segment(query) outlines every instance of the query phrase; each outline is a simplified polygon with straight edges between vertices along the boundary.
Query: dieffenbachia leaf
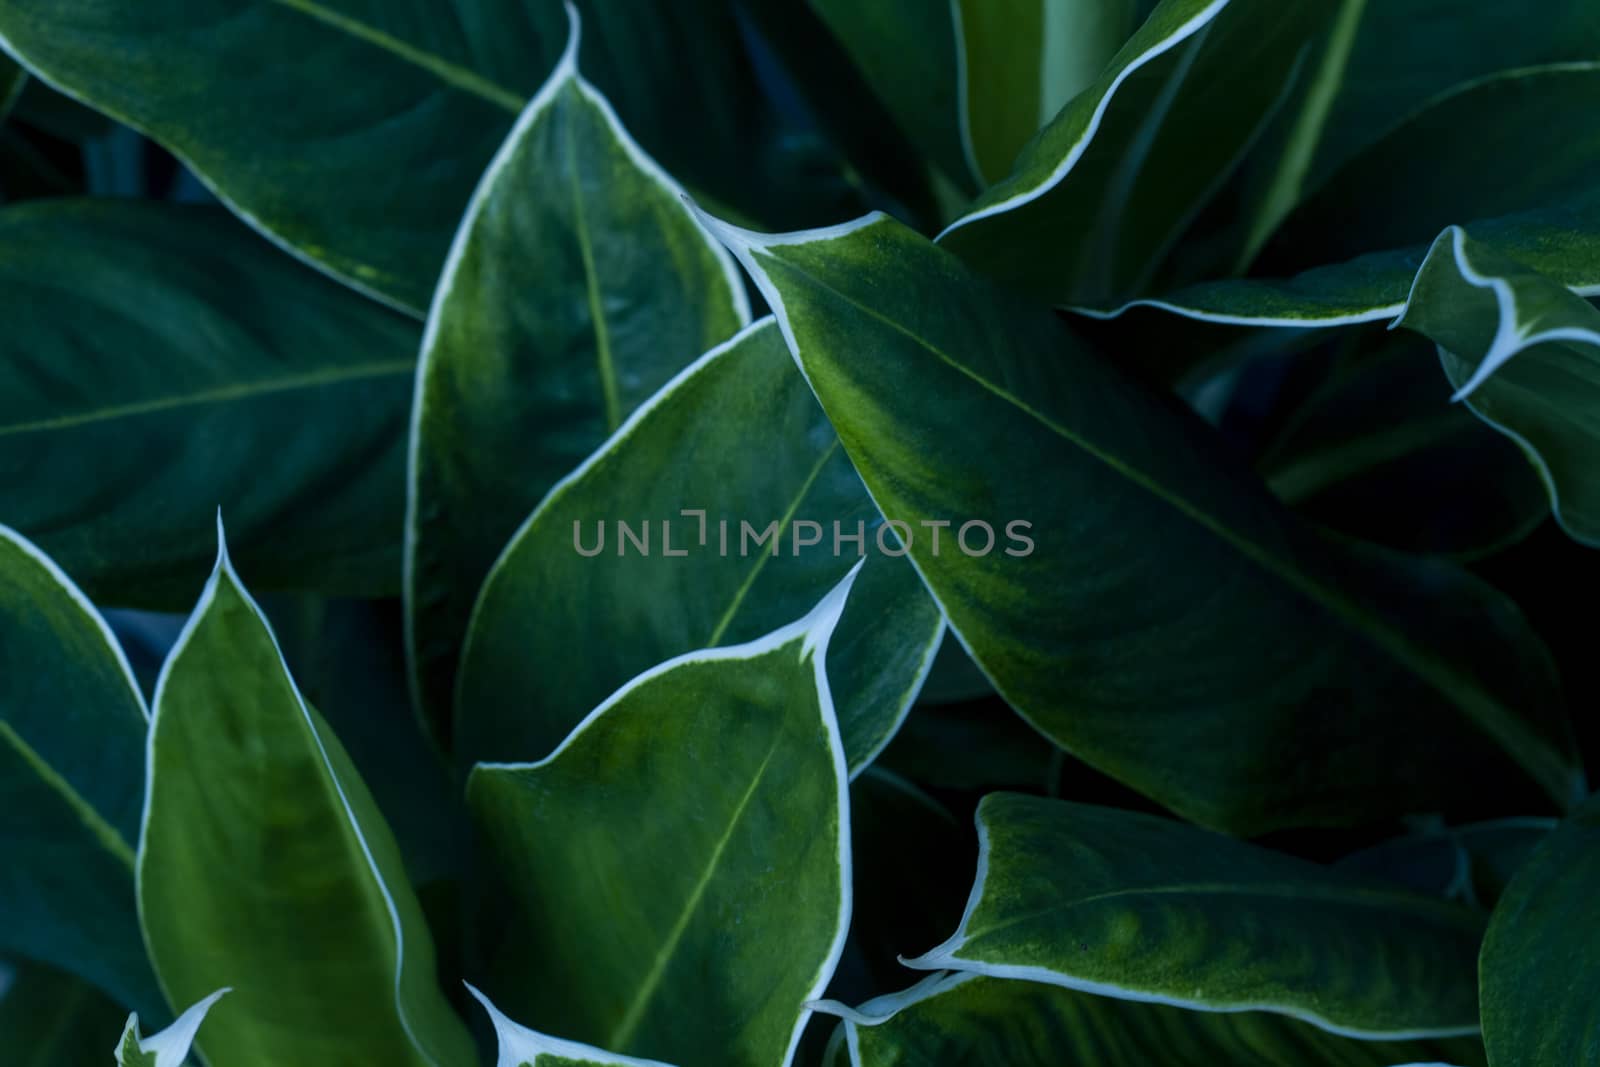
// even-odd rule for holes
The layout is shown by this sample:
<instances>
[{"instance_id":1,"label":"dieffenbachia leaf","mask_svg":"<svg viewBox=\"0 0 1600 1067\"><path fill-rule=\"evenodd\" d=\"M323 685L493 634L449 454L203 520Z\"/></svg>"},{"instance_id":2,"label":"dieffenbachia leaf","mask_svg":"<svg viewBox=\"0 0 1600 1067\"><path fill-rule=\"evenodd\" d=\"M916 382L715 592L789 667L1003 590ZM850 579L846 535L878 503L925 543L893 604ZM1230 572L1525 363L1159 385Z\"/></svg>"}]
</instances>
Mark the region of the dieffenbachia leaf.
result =
<instances>
[{"instance_id":1,"label":"dieffenbachia leaf","mask_svg":"<svg viewBox=\"0 0 1600 1067\"><path fill-rule=\"evenodd\" d=\"M963 144L959 114L959 46L954 5L923 0L880 0L865 4L855 0L810 0L810 5L838 41L875 94L913 145L949 178L964 185L970 181L970 170Z\"/></svg>"},{"instance_id":2,"label":"dieffenbachia leaf","mask_svg":"<svg viewBox=\"0 0 1600 1067\"><path fill-rule=\"evenodd\" d=\"M498 1049L496 1067L648 1067L668 1067L660 1062L613 1054L593 1047L542 1034L516 1023L500 1012L483 993L469 985L468 990L487 1012L495 1031Z\"/></svg>"},{"instance_id":3,"label":"dieffenbachia leaf","mask_svg":"<svg viewBox=\"0 0 1600 1067\"><path fill-rule=\"evenodd\" d=\"M969 212L943 232L939 241L982 271L1059 304L1098 304L1137 295L1149 282L1170 248L1255 138L1296 76L1308 43L1325 24L1334 5L1328 0L1307 0L1287 6L1279 0L1164 0L1089 88L1078 94L1023 152L1010 176L984 193Z\"/></svg>"},{"instance_id":4,"label":"dieffenbachia leaf","mask_svg":"<svg viewBox=\"0 0 1600 1067\"><path fill-rule=\"evenodd\" d=\"M1594 202L1594 174L1600 166L1600 134L1590 120L1600 104L1600 61L1547 66L1503 73L1452 91L1405 120L1339 170L1282 225L1256 265L1258 274L1282 276L1386 249L1423 247L1447 226L1506 217L1568 203ZM1482 145L1494 143L1495 152L1485 158Z\"/></svg>"},{"instance_id":5,"label":"dieffenbachia leaf","mask_svg":"<svg viewBox=\"0 0 1600 1067\"><path fill-rule=\"evenodd\" d=\"M203 535L219 503L228 509L240 558L266 584L372 596L397 591L404 501L404 436L419 334L414 324L284 258L218 209L127 201L54 201L13 205L0 214L0 309L9 327L0 346L0 484L7 486L0 519L33 537L101 602L174 609L194 597L193 574L208 563L215 546Z\"/></svg>"},{"instance_id":6,"label":"dieffenbachia leaf","mask_svg":"<svg viewBox=\"0 0 1600 1067\"><path fill-rule=\"evenodd\" d=\"M1444 369L1457 394L1478 416L1521 446L1542 474L1556 518L1570 535L1587 545L1600 546L1600 310L1559 283L1473 239L1457 226L1441 235L1419 271L1406 310L1396 324L1423 333L1438 345Z\"/></svg>"},{"instance_id":7,"label":"dieffenbachia leaf","mask_svg":"<svg viewBox=\"0 0 1600 1067\"><path fill-rule=\"evenodd\" d=\"M218 562L193 614L170 654L157 685L148 751L149 783L137 865L140 914L148 950L170 1000L183 1004L230 980L237 991L210 1021L207 1042L233 1067L325 1062L457 1067L475 1062L470 1038L437 985L431 939L391 833L340 743L296 690L270 628L219 545Z\"/></svg>"},{"instance_id":8,"label":"dieffenbachia leaf","mask_svg":"<svg viewBox=\"0 0 1600 1067\"><path fill-rule=\"evenodd\" d=\"M1041 983L957 973L932 976L902 993L877 998L854 1010L841 1009L842 1067L904 1067L950 1063L1024 1067L1240 1067L1291 1065L1298 1067L1381 1067L1447 1058L1464 1067L1483 1067L1482 1047L1474 1038L1369 1041L1334 1034L1281 1015L1263 1012L1212 1013L1096 995Z\"/></svg>"},{"instance_id":9,"label":"dieffenbachia leaf","mask_svg":"<svg viewBox=\"0 0 1600 1067\"><path fill-rule=\"evenodd\" d=\"M1350 51L1338 74L1336 94L1315 155L1315 174L1325 175L1390 130L1398 120L1421 109L1434 98L1454 88L1505 71L1558 62L1590 60L1600 54L1600 10L1587 0L1541 0L1536 17L1513 5L1480 3L1476 0L1342 0L1359 24Z\"/></svg>"},{"instance_id":10,"label":"dieffenbachia leaf","mask_svg":"<svg viewBox=\"0 0 1600 1067\"><path fill-rule=\"evenodd\" d=\"M408 639L418 703L445 738L458 651L479 586L508 539L549 488L593 451L630 413L696 356L722 341L750 319L746 293L728 256L696 223L675 183L635 145L604 98L577 72L578 26L575 15L568 50L518 122L485 175L463 220L432 306L418 373L412 432L405 563Z\"/></svg>"},{"instance_id":11,"label":"dieffenbachia leaf","mask_svg":"<svg viewBox=\"0 0 1600 1067\"><path fill-rule=\"evenodd\" d=\"M1538 474L1519 447L1482 423L1466 406L1449 404L1433 343L1413 333L1364 331L1372 342L1346 346L1315 389L1293 408L1256 465L1276 495L1303 515L1333 530L1405 551L1444 554L1460 559L1478 558L1518 542L1550 516L1549 500Z\"/></svg>"},{"instance_id":12,"label":"dieffenbachia leaf","mask_svg":"<svg viewBox=\"0 0 1600 1067\"><path fill-rule=\"evenodd\" d=\"M464 762L530 760L545 756L603 699L641 671L686 651L750 641L805 612L864 554L868 557L830 648L827 667L851 772L864 768L893 736L918 692L944 631L943 619L907 561L880 553L876 540L882 521L770 318L765 319L686 368L546 498L513 539L484 583L464 649L456 709L456 752ZM685 462L663 467L662 456L685 457ZM753 539L775 522L765 543ZM561 685L548 685L551 672L560 672Z\"/></svg>"},{"instance_id":13,"label":"dieffenbachia leaf","mask_svg":"<svg viewBox=\"0 0 1600 1067\"><path fill-rule=\"evenodd\" d=\"M1112 310L1086 310L1097 317L1113 317L1133 307L1150 306L1206 322L1298 328L1390 321L1403 312L1410 288L1431 243L1447 225L1467 225L1475 238L1585 296L1600 294L1600 200L1590 176L1600 167L1600 141L1588 119L1600 105L1600 62L1511 72L1453 91L1410 117L1342 170L1289 220L1251 278L1202 283L1156 299L1142 299ZM1497 145L1491 160L1481 155L1482 144Z\"/></svg>"},{"instance_id":14,"label":"dieffenbachia leaf","mask_svg":"<svg viewBox=\"0 0 1600 1067\"><path fill-rule=\"evenodd\" d=\"M981 188L1007 177L1021 149L1075 96L1093 83L1135 28L1135 0L955 0L951 5L956 17L960 131L969 166Z\"/></svg>"},{"instance_id":15,"label":"dieffenbachia leaf","mask_svg":"<svg viewBox=\"0 0 1600 1067\"><path fill-rule=\"evenodd\" d=\"M337 0L146 0L133 7L120 0L5 0L0 5L0 44L41 79L162 142L239 214L285 248L362 289L421 316L472 188L566 40L566 22L557 0L440 0L420 5ZM720 203L791 218L799 184L777 157L782 134L742 47L738 21L720 0L585 0L591 30L585 61L651 153ZM293 65L268 60L293 54Z\"/></svg>"},{"instance_id":16,"label":"dieffenbachia leaf","mask_svg":"<svg viewBox=\"0 0 1600 1067\"><path fill-rule=\"evenodd\" d=\"M1479 962L1483 1032L1492 1067L1564 1067L1600 1063L1600 1029L1595 1026L1595 1006L1600 1000L1600 976L1593 964L1600 947L1600 819L1600 796L1593 797L1563 822L1532 855L1510 883L1492 915Z\"/></svg>"},{"instance_id":17,"label":"dieffenbachia leaf","mask_svg":"<svg viewBox=\"0 0 1600 1067\"><path fill-rule=\"evenodd\" d=\"M1494 905L1515 873L1558 824L1556 819L1528 817L1507 819L1461 826L1424 829L1351 854L1338 861L1338 867L1361 875L1395 881L1417 891L1464 902L1487 909Z\"/></svg>"},{"instance_id":18,"label":"dieffenbachia leaf","mask_svg":"<svg viewBox=\"0 0 1600 1067\"><path fill-rule=\"evenodd\" d=\"M1288 1015L1333 1032L1371 1039L1468 1034L1476 1031L1477 995L1473 966L1483 928L1483 917L1468 908L1358 877L1150 815L1001 792L985 797L978 808L979 852L977 879L960 925L951 939L907 965L928 970L946 969L1050 983L1089 993L1215 1011L1268 1011Z\"/></svg>"},{"instance_id":19,"label":"dieffenbachia leaf","mask_svg":"<svg viewBox=\"0 0 1600 1067\"><path fill-rule=\"evenodd\" d=\"M40 550L10 529L0 525L0 916L0 950L43 961L77 974L128 1006L160 1014L163 1003L141 942L132 874L143 776L142 744L147 724L145 704L128 662L108 626L70 579Z\"/></svg>"},{"instance_id":20,"label":"dieffenbachia leaf","mask_svg":"<svg viewBox=\"0 0 1600 1067\"><path fill-rule=\"evenodd\" d=\"M852 907L847 770L824 661L856 570L802 619L748 644L689 653L644 672L597 708L550 757L532 765L479 764L468 781L468 799L512 902L508 929L484 935L499 1001L542 1029L619 1052L733 1067L789 1067L810 1011L840 959Z\"/></svg>"},{"instance_id":21,"label":"dieffenbachia leaf","mask_svg":"<svg viewBox=\"0 0 1600 1067\"><path fill-rule=\"evenodd\" d=\"M119 1067L183 1067L198 1032L212 1006L231 990L223 987L191 1006L168 1028L147 1038L141 1038L138 1014L130 1015L115 1050L116 1061Z\"/></svg>"},{"instance_id":22,"label":"dieffenbachia leaf","mask_svg":"<svg viewBox=\"0 0 1600 1067\"><path fill-rule=\"evenodd\" d=\"M127 1011L91 985L60 970L40 963L17 961L14 975L0 962L0 1045L6 1049L6 1067L57 1067L104 1063L107 1042L126 1018Z\"/></svg>"},{"instance_id":23,"label":"dieffenbachia leaf","mask_svg":"<svg viewBox=\"0 0 1600 1067\"><path fill-rule=\"evenodd\" d=\"M963 550L934 553L929 537L912 536L909 553L952 627L1013 708L1072 753L1196 821L1241 832L1431 810L1475 796L1478 785L1463 768L1515 765L1564 806L1582 793L1583 781L1547 652L1505 597L1454 566L1327 538L1296 519L1220 450L1210 427L1126 379L1082 344L1053 313L977 276L952 256L882 215L826 230L767 237L716 224L760 284L818 398L882 514L919 533L923 521L949 521Z\"/></svg>"}]
</instances>

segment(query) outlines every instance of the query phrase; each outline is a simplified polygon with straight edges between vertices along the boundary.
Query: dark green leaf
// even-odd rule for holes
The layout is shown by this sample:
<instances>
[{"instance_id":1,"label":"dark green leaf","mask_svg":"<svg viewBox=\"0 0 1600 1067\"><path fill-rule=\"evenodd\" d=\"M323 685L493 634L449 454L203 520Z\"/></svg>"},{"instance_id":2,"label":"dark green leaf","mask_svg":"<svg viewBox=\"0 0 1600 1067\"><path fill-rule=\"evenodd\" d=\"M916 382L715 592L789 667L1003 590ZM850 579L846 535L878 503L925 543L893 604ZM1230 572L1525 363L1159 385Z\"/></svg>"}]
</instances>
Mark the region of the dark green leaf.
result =
<instances>
[{"instance_id":1,"label":"dark green leaf","mask_svg":"<svg viewBox=\"0 0 1600 1067\"><path fill-rule=\"evenodd\" d=\"M1512 880L1491 919L1480 962L1484 1037L1493 1067L1589 1067L1600 1062L1600 1029L1594 1025L1595 1004L1600 1001L1600 974L1593 966L1600 940L1600 796L1591 799L1551 834Z\"/></svg>"},{"instance_id":2,"label":"dark green leaf","mask_svg":"<svg viewBox=\"0 0 1600 1067\"><path fill-rule=\"evenodd\" d=\"M495 998L535 1025L606 1049L728 1067L789 1067L814 999L830 980L843 946L851 905L848 789L843 749L823 662L850 585L847 578L806 617L747 645L690 653L641 674L594 711L551 756L535 764L480 764L469 779L468 799L515 905L512 925L489 940L500 985Z\"/></svg>"},{"instance_id":3,"label":"dark green leaf","mask_svg":"<svg viewBox=\"0 0 1600 1067\"><path fill-rule=\"evenodd\" d=\"M913 529L932 519L990 526L993 543L975 526L970 550L935 552L928 537L913 538L909 553L954 628L1008 702L1068 751L1198 822L1247 832L1294 824L1348 822L1435 807L1476 794L1473 767L1507 766L1498 749L1562 805L1581 795L1583 783L1548 654L1507 599L1454 567L1327 539L1299 522L1221 453L1210 429L1121 377L1066 331L1055 315L980 280L949 255L883 217L831 229L771 238L722 227L776 310L794 352L881 512Z\"/></svg>"},{"instance_id":4,"label":"dark green leaf","mask_svg":"<svg viewBox=\"0 0 1600 1067\"><path fill-rule=\"evenodd\" d=\"M64 7L55 0L7 0L0 4L0 43L43 80L163 142L242 216L290 250L362 289L420 315L424 308L473 185L562 48L568 26L556 0L441 0L421 5L371 3L364 0L279 0L241 5L233 0L87 0ZM652 152L718 201L797 220L793 202L803 190L783 166L780 135L742 51L737 24L722 0L588 0L583 7L591 25L585 60Z\"/></svg>"},{"instance_id":5,"label":"dark green leaf","mask_svg":"<svg viewBox=\"0 0 1600 1067\"><path fill-rule=\"evenodd\" d=\"M1336 1033L1376 1040L1475 1033L1477 1002L1473 968L1484 920L1472 910L1151 816L1013 794L992 794L979 805L979 873L959 929L945 944L906 964L1051 983L1089 993L1216 1011L1265 1010L1290 1016Z\"/></svg>"},{"instance_id":6,"label":"dark green leaf","mask_svg":"<svg viewBox=\"0 0 1600 1067\"><path fill-rule=\"evenodd\" d=\"M577 73L577 24L569 51L523 114L474 195L435 297L424 344L414 413L405 559L408 636L417 699L442 739L447 737L458 651L478 589L506 542L549 488L593 451L638 406L695 357L729 336L750 318L744 288L725 252L699 228L681 199L681 191L632 141L603 97Z\"/></svg>"},{"instance_id":7,"label":"dark green leaf","mask_svg":"<svg viewBox=\"0 0 1600 1067\"><path fill-rule=\"evenodd\" d=\"M66 1067L103 1063L108 1045L127 1016L128 1012L89 984L53 968L40 964L22 964L7 983L4 964L0 964L0 1046L6 1049L7 1067Z\"/></svg>"},{"instance_id":8,"label":"dark green leaf","mask_svg":"<svg viewBox=\"0 0 1600 1067\"><path fill-rule=\"evenodd\" d=\"M1485 1059L1476 1039L1369 1041L1335 1035L1283 1016L1264 1012L1210 1013L1097 996L1040 983L959 974L931 977L911 990L870 1001L840 1024L851 1050L848 1067L919 1067L930 1064L961 1064L967 1067L1253 1067L1390 1067L1400 1063L1444 1067L1440 1060L1467 1067L1481 1067Z\"/></svg>"},{"instance_id":9,"label":"dark green leaf","mask_svg":"<svg viewBox=\"0 0 1600 1067\"><path fill-rule=\"evenodd\" d=\"M1600 547L1600 311L1564 286L1474 240L1458 227L1442 233L1419 274L1400 324L1424 334L1438 344L1446 376L1474 413L1520 446L1536 464L1548 489L1555 517L1572 536L1586 544Z\"/></svg>"},{"instance_id":10,"label":"dark green leaf","mask_svg":"<svg viewBox=\"0 0 1600 1067\"><path fill-rule=\"evenodd\" d=\"M1164 0L1089 89L1077 96L1023 152L1009 178L985 192L970 212L941 234L940 242L985 272L1057 303L1106 303L1134 295L1148 286L1163 257L1256 136L1295 75L1307 43L1327 21L1331 0L1303 0L1286 8L1280 0Z\"/></svg>"},{"instance_id":11,"label":"dark green leaf","mask_svg":"<svg viewBox=\"0 0 1600 1067\"><path fill-rule=\"evenodd\" d=\"M869 557L845 612L827 664L851 771L865 767L892 737L915 698L944 630L942 617L907 562L881 554L874 543L881 519L769 318L695 362L638 411L607 443L553 490L513 539L483 586L464 651L457 703L457 753L464 761L530 759L546 755L607 695L651 665L694 649L747 642L804 612L864 553ZM778 531L767 544L752 541L774 522ZM834 541L835 522L843 536L862 537L861 543ZM662 457L684 457L664 467ZM558 671L560 686L546 683Z\"/></svg>"},{"instance_id":12,"label":"dark green leaf","mask_svg":"<svg viewBox=\"0 0 1600 1067\"><path fill-rule=\"evenodd\" d=\"M169 657L157 687L148 761L151 775L138 860L139 905L147 945L168 997L185 1004L230 983L236 990L211 1016L204 1045L230 1067L331 1063L464 1067L475 1062L471 1041L437 986L431 940L391 833L337 738L297 691L269 626L223 553L189 622Z\"/></svg>"},{"instance_id":13,"label":"dark green leaf","mask_svg":"<svg viewBox=\"0 0 1600 1067\"><path fill-rule=\"evenodd\" d=\"M133 873L144 765L142 749L147 720L144 702L130 669L108 626L67 576L37 548L6 527L0 525L0 917L0 949L50 963L81 976L126 1005L160 1015L163 1004L141 942L135 902Z\"/></svg>"},{"instance_id":14,"label":"dark green leaf","mask_svg":"<svg viewBox=\"0 0 1600 1067\"><path fill-rule=\"evenodd\" d=\"M172 608L192 599L215 547L204 534L219 504L227 508L240 560L268 587L306 587L357 594L391 593L398 589L404 496L404 434L418 339L416 327L286 259L217 209L115 201L49 201L11 207L0 213L0 308L10 326L0 347L0 481L6 485L5 520L35 538L101 602Z\"/></svg>"}]
</instances>

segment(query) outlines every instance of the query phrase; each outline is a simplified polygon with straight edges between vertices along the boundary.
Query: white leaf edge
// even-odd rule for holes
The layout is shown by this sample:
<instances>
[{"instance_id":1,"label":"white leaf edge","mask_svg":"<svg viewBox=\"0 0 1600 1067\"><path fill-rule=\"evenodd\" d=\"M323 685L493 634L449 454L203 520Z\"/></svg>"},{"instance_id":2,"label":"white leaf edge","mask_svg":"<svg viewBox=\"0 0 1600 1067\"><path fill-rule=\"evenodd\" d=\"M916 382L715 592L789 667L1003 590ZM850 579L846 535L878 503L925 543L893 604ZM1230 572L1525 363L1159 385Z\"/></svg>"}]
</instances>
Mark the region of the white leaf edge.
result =
<instances>
[{"instance_id":1,"label":"white leaf edge","mask_svg":"<svg viewBox=\"0 0 1600 1067\"><path fill-rule=\"evenodd\" d=\"M211 1007L232 989L225 986L188 1008L169 1028L147 1038L139 1038L139 1021L137 1013L130 1014L114 1051L116 1062L124 1067L123 1050L130 1035L134 1038L141 1053L155 1056L155 1067L180 1067L188 1056L198 1031Z\"/></svg>"}]
</instances>

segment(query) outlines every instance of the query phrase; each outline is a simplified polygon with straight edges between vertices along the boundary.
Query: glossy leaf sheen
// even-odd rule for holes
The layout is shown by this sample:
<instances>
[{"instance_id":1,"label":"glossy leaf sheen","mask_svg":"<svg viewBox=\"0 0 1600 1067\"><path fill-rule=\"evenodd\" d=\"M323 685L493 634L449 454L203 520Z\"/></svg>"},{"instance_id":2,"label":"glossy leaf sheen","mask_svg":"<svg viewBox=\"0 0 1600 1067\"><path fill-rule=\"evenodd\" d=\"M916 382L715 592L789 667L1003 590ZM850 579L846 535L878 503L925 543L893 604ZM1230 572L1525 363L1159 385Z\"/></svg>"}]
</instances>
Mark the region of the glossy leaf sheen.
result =
<instances>
[{"instance_id":1,"label":"glossy leaf sheen","mask_svg":"<svg viewBox=\"0 0 1600 1067\"><path fill-rule=\"evenodd\" d=\"M1494 911L1482 950L1480 972L1484 1037L1493 1067L1562 1067L1600 1063L1600 1030L1594 1026L1595 1005L1600 999L1600 979L1593 962L1600 945L1600 914L1595 905L1600 896L1600 798L1592 798L1551 834L1514 878Z\"/></svg>"},{"instance_id":2,"label":"glossy leaf sheen","mask_svg":"<svg viewBox=\"0 0 1600 1067\"><path fill-rule=\"evenodd\" d=\"M1476 1029L1476 990L1471 976L1483 920L1469 909L1312 864L1157 817L1015 794L991 794L978 807L980 850L977 880L959 929L946 943L907 964L1047 982L1091 993L1218 1011L1265 1010L1286 1014L1337 1033L1373 1038L1473 1033Z\"/></svg>"},{"instance_id":3,"label":"glossy leaf sheen","mask_svg":"<svg viewBox=\"0 0 1600 1067\"><path fill-rule=\"evenodd\" d=\"M868 557L830 648L829 672L851 771L864 767L890 739L914 699L943 632L943 619L908 562L880 554L875 539L881 520L770 318L691 365L542 503L495 564L474 611L458 687L457 753L464 761L529 759L545 756L605 697L641 671L685 651L750 641L804 612L865 552ZM741 522L757 533L779 521L776 547L745 538ZM648 556L615 527L624 520L634 536L647 525ZM846 535L862 534L864 543L833 542L835 520ZM705 511L704 521L679 514L685 506ZM815 536L821 541L796 553L795 543ZM663 467L667 455L684 461Z\"/></svg>"},{"instance_id":4,"label":"glossy leaf sheen","mask_svg":"<svg viewBox=\"0 0 1600 1067\"><path fill-rule=\"evenodd\" d=\"M207 1022L204 1046L229 1067L335 1062L461 1067L475 1062L470 1039L436 984L431 940L391 833L337 739L297 692L269 627L224 555L166 665L157 688L149 754L151 776L138 862L140 912L151 957L171 1000L186 1004L230 981L236 988Z\"/></svg>"},{"instance_id":5,"label":"glossy leaf sheen","mask_svg":"<svg viewBox=\"0 0 1600 1067\"><path fill-rule=\"evenodd\" d=\"M915 526L924 518L1032 524L1034 550L1020 556L1002 540L987 555L933 550L928 538L913 540L911 556L953 627L1011 705L1069 751L1196 821L1241 832L1425 810L1477 792L1466 766L1498 764L1486 746L1492 738L1560 803L1571 803L1582 783L1548 656L1508 600L1450 565L1329 541L1301 524L1220 454L1209 429L1114 373L1065 331L1057 317L977 279L952 257L886 218L872 217L845 227L773 238L722 228L775 306L810 383L882 513Z\"/></svg>"},{"instance_id":6,"label":"glossy leaf sheen","mask_svg":"<svg viewBox=\"0 0 1600 1067\"><path fill-rule=\"evenodd\" d=\"M640 404L689 362L749 321L745 293L723 250L699 229L672 181L634 145L603 98L579 75L570 51L520 119L474 195L436 295L419 370L413 431L406 567L408 634L418 696L445 738L457 655L478 588L508 539L549 488L587 456Z\"/></svg>"},{"instance_id":7,"label":"glossy leaf sheen","mask_svg":"<svg viewBox=\"0 0 1600 1067\"><path fill-rule=\"evenodd\" d=\"M490 937L491 967L505 979L496 999L533 1025L603 1048L678 1062L770 1067L791 1063L809 1009L834 972L850 916L850 864L847 772L823 661L849 585L848 578L802 620L746 645L689 654L644 673L601 705L550 757L536 764L480 764L468 782L469 801L517 914L510 928Z\"/></svg>"},{"instance_id":8,"label":"glossy leaf sheen","mask_svg":"<svg viewBox=\"0 0 1600 1067\"><path fill-rule=\"evenodd\" d=\"M0 483L6 487L0 518L36 540L100 602L174 609L192 602L215 550L208 532L218 505L227 509L238 557L264 585L361 594L393 593L398 587L404 484L404 434L419 335L414 324L293 263L217 209L145 202L62 200L19 204L0 214L0 309L9 325L0 352Z\"/></svg>"},{"instance_id":9,"label":"glossy leaf sheen","mask_svg":"<svg viewBox=\"0 0 1600 1067\"><path fill-rule=\"evenodd\" d=\"M1009 177L987 191L966 215L941 234L941 243L986 273L1057 303L1101 303L1131 296L1146 286L1165 255L1272 114L1296 72L1307 43L1325 23L1333 5L1327 0L1304 0L1287 8L1280 0L1164 0L1091 86L1071 101L1021 155Z\"/></svg>"},{"instance_id":10,"label":"glossy leaf sheen","mask_svg":"<svg viewBox=\"0 0 1600 1067\"><path fill-rule=\"evenodd\" d=\"M144 703L130 669L110 630L70 580L37 547L0 525L0 916L0 948L74 972L124 1004L160 1014L163 1004L141 942L135 906L133 865L142 778L142 743L147 722Z\"/></svg>"},{"instance_id":11,"label":"glossy leaf sheen","mask_svg":"<svg viewBox=\"0 0 1600 1067\"><path fill-rule=\"evenodd\" d=\"M971 1067L1264 1067L1377 1067L1443 1061L1467 1067L1482 1067L1483 1052L1475 1039L1367 1041L1335 1035L1280 1015L1260 1012L1209 1013L1098 996L1039 983L965 975L932 978L902 994L880 998L861 1007L865 1020L842 1022L853 1050L850 1067L918 1067L925 1064L959 1063Z\"/></svg>"}]
</instances>

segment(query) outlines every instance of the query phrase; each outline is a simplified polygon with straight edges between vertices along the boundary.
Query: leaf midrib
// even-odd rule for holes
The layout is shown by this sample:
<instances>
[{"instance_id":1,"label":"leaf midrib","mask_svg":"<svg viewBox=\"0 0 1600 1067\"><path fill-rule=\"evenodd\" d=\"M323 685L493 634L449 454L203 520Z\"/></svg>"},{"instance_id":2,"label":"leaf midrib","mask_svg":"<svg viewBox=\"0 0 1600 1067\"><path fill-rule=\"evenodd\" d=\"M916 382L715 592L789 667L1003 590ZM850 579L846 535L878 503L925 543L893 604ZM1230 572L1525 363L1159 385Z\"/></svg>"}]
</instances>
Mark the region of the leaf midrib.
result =
<instances>
[{"instance_id":1,"label":"leaf midrib","mask_svg":"<svg viewBox=\"0 0 1600 1067\"><path fill-rule=\"evenodd\" d=\"M673 927L657 952L653 963L605 1045L609 1049L625 1049L634 1037L654 994L664 977L669 964L713 879L725 850L780 747L782 736L781 732L775 735L766 755L730 816L725 831L715 845L704 869L683 906Z\"/></svg>"},{"instance_id":2,"label":"leaf midrib","mask_svg":"<svg viewBox=\"0 0 1600 1067\"><path fill-rule=\"evenodd\" d=\"M279 378L204 389L192 393L160 397L65 415L0 426L0 437L61 430L97 423L137 417L190 407L233 402L283 392L344 384L389 376L411 376L415 370L414 359L388 361Z\"/></svg>"},{"instance_id":3,"label":"leaf midrib","mask_svg":"<svg viewBox=\"0 0 1600 1067\"><path fill-rule=\"evenodd\" d=\"M134 851L113 826L86 800L81 796L73 785L33 749L7 721L0 719L0 741L6 742L35 772L44 784L58 794L105 850L126 866L131 876L135 866Z\"/></svg>"},{"instance_id":4,"label":"leaf midrib","mask_svg":"<svg viewBox=\"0 0 1600 1067\"><path fill-rule=\"evenodd\" d=\"M722 639L768 561L777 555L776 551L758 552L756 560L703 647L717 647ZM836 434L829 446L818 459L779 522L778 531L775 537L775 548L781 543L782 537L828 463L841 445Z\"/></svg>"},{"instance_id":5,"label":"leaf midrib","mask_svg":"<svg viewBox=\"0 0 1600 1067\"><path fill-rule=\"evenodd\" d=\"M816 285L872 319L900 334L991 394L1014 407L1124 479L1162 501L1275 578L1325 610L1407 668L1461 710L1507 751L1565 809L1573 801L1572 772L1546 741L1526 728L1514 714L1442 663L1436 661L1408 639L1325 586L1284 565L1270 553L1230 529L1153 478L1052 419L902 325L810 273L791 267Z\"/></svg>"},{"instance_id":6,"label":"leaf midrib","mask_svg":"<svg viewBox=\"0 0 1600 1067\"><path fill-rule=\"evenodd\" d=\"M270 0L275 4L300 13L321 23L380 49L437 77L440 81L478 97L515 115L520 112L526 101L524 96L497 84L470 69L414 46L375 27L328 8L312 0Z\"/></svg>"},{"instance_id":7,"label":"leaf midrib","mask_svg":"<svg viewBox=\"0 0 1600 1067\"><path fill-rule=\"evenodd\" d=\"M578 165L579 157L575 114L570 108L566 113L567 175L571 189L576 234L584 273L585 290L596 347L595 355L607 434L613 433L621 426L622 416L619 385L610 340L609 325L605 317L604 300L601 292L593 244L584 204L583 185Z\"/></svg>"}]
</instances>

